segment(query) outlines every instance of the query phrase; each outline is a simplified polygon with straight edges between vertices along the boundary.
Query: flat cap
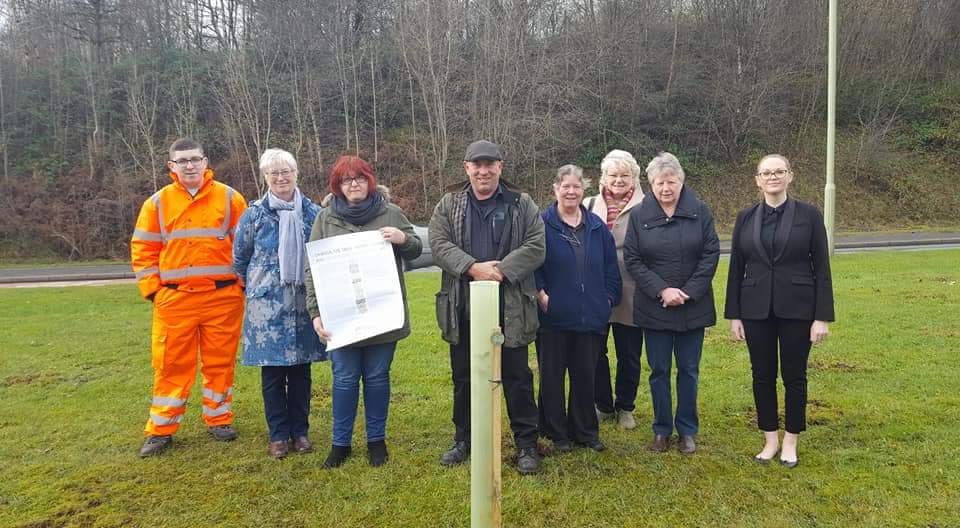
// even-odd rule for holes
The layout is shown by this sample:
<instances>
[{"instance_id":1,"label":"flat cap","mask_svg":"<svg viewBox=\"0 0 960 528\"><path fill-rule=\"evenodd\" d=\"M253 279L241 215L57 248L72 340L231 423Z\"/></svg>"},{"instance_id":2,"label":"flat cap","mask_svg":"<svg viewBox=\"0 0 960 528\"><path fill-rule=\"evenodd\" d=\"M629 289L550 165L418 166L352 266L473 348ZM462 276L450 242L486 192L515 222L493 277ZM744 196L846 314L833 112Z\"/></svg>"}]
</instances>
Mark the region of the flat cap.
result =
<instances>
[{"instance_id":1,"label":"flat cap","mask_svg":"<svg viewBox=\"0 0 960 528\"><path fill-rule=\"evenodd\" d=\"M484 140L480 140L474 142L467 146L464 159L466 161L491 160L498 161L503 160L503 156L498 145L489 141Z\"/></svg>"}]
</instances>

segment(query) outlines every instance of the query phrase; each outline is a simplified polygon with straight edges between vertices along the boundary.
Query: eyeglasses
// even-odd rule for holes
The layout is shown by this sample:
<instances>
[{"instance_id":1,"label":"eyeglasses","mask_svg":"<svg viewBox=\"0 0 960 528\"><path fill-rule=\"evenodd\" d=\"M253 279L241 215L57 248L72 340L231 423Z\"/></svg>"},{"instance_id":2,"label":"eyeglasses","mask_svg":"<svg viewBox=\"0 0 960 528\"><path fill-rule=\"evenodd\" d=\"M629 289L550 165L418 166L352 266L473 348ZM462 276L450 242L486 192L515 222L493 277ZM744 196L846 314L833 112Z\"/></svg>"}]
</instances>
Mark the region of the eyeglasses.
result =
<instances>
[{"instance_id":1,"label":"eyeglasses","mask_svg":"<svg viewBox=\"0 0 960 528\"><path fill-rule=\"evenodd\" d=\"M362 185L366 185L368 182L365 177L348 177L341 180L341 185L348 186L352 186L353 184Z\"/></svg>"},{"instance_id":2,"label":"eyeglasses","mask_svg":"<svg viewBox=\"0 0 960 528\"><path fill-rule=\"evenodd\" d=\"M779 178L785 177L789 170L785 169L778 169L774 171L766 171L758 172L757 176L765 180L769 180L775 176Z\"/></svg>"},{"instance_id":3,"label":"eyeglasses","mask_svg":"<svg viewBox=\"0 0 960 528\"><path fill-rule=\"evenodd\" d=\"M206 158L204 157L194 157L190 158L183 158L172 160L174 163L181 167L187 167L189 164L198 165Z\"/></svg>"},{"instance_id":4,"label":"eyeglasses","mask_svg":"<svg viewBox=\"0 0 960 528\"><path fill-rule=\"evenodd\" d=\"M581 247L582 245L580 241L574 234L565 232L566 231L561 230L560 235L561 239L569 243L575 247Z\"/></svg>"},{"instance_id":5,"label":"eyeglasses","mask_svg":"<svg viewBox=\"0 0 960 528\"><path fill-rule=\"evenodd\" d=\"M287 169L277 171L277 170L267 172L267 175L272 178L283 177L287 177L295 171Z\"/></svg>"}]
</instances>

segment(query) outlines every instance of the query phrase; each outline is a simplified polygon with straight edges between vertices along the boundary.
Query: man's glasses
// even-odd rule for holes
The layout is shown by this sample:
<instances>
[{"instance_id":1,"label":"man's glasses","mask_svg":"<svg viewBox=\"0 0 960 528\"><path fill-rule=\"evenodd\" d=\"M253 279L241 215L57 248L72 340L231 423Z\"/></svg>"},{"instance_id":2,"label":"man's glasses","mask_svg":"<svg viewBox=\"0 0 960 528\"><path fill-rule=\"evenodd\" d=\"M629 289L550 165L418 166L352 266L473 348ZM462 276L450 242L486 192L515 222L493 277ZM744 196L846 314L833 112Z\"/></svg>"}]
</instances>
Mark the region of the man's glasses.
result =
<instances>
[{"instance_id":1,"label":"man's glasses","mask_svg":"<svg viewBox=\"0 0 960 528\"><path fill-rule=\"evenodd\" d=\"M757 176L765 180L769 180L775 176L779 178L784 178L789 171L786 169L778 169L774 171L766 171L758 172Z\"/></svg>"},{"instance_id":2,"label":"man's glasses","mask_svg":"<svg viewBox=\"0 0 960 528\"><path fill-rule=\"evenodd\" d=\"M203 157L194 157L190 158L183 158L172 160L174 163L181 167L187 167L189 164L198 165L206 158Z\"/></svg>"}]
</instances>

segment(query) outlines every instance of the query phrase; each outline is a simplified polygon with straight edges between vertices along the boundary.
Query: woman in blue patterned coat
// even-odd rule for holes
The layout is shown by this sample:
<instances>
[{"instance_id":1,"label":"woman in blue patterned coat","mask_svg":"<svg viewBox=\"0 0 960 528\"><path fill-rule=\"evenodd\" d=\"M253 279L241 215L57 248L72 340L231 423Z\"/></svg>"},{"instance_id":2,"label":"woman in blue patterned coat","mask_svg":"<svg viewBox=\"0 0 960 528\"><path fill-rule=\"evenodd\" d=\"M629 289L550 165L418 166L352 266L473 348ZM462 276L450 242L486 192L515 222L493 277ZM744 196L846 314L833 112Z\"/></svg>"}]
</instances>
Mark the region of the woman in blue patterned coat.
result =
<instances>
[{"instance_id":1,"label":"woman in blue patterned coat","mask_svg":"<svg viewBox=\"0 0 960 528\"><path fill-rule=\"evenodd\" d=\"M239 220L234 243L234 269L245 285L246 301L242 340L242 365L261 367L262 393L270 440L268 451L274 458L283 458L291 451L302 453L312 451L313 447L308 437L308 421L311 392L311 362L326 360L326 352L315 331L306 306L306 293L304 277L305 245L320 209L297 189L297 164L291 153L278 149L267 149L260 158L260 169L269 189L263 198L252 203Z\"/></svg>"}]
</instances>

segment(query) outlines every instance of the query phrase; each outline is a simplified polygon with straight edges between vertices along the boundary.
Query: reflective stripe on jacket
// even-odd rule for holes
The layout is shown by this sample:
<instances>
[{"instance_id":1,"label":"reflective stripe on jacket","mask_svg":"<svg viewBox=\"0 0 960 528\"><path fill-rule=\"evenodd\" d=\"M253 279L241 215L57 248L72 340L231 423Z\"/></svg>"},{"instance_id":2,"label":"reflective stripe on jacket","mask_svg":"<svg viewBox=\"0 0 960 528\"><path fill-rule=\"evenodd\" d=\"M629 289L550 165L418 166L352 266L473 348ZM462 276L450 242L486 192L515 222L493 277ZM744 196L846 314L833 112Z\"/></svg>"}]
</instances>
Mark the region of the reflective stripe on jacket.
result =
<instances>
[{"instance_id":1,"label":"reflective stripe on jacket","mask_svg":"<svg viewBox=\"0 0 960 528\"><path fill-rule=\"evenodd\" d=\"M141 209L131 241L131 262L142 296L148 298L166 284L176 284L178 289L186 291L208 291L216 288L216 281L237 278L232 268L232 247L234 230L240 217L246 208L246 202L240 193L225 184L213 180L213 171L207 168L201 187L195 196L191 196L175 175L171 174L174 182L166 186L145 201Z\"/></svg>"}]
</instances>

